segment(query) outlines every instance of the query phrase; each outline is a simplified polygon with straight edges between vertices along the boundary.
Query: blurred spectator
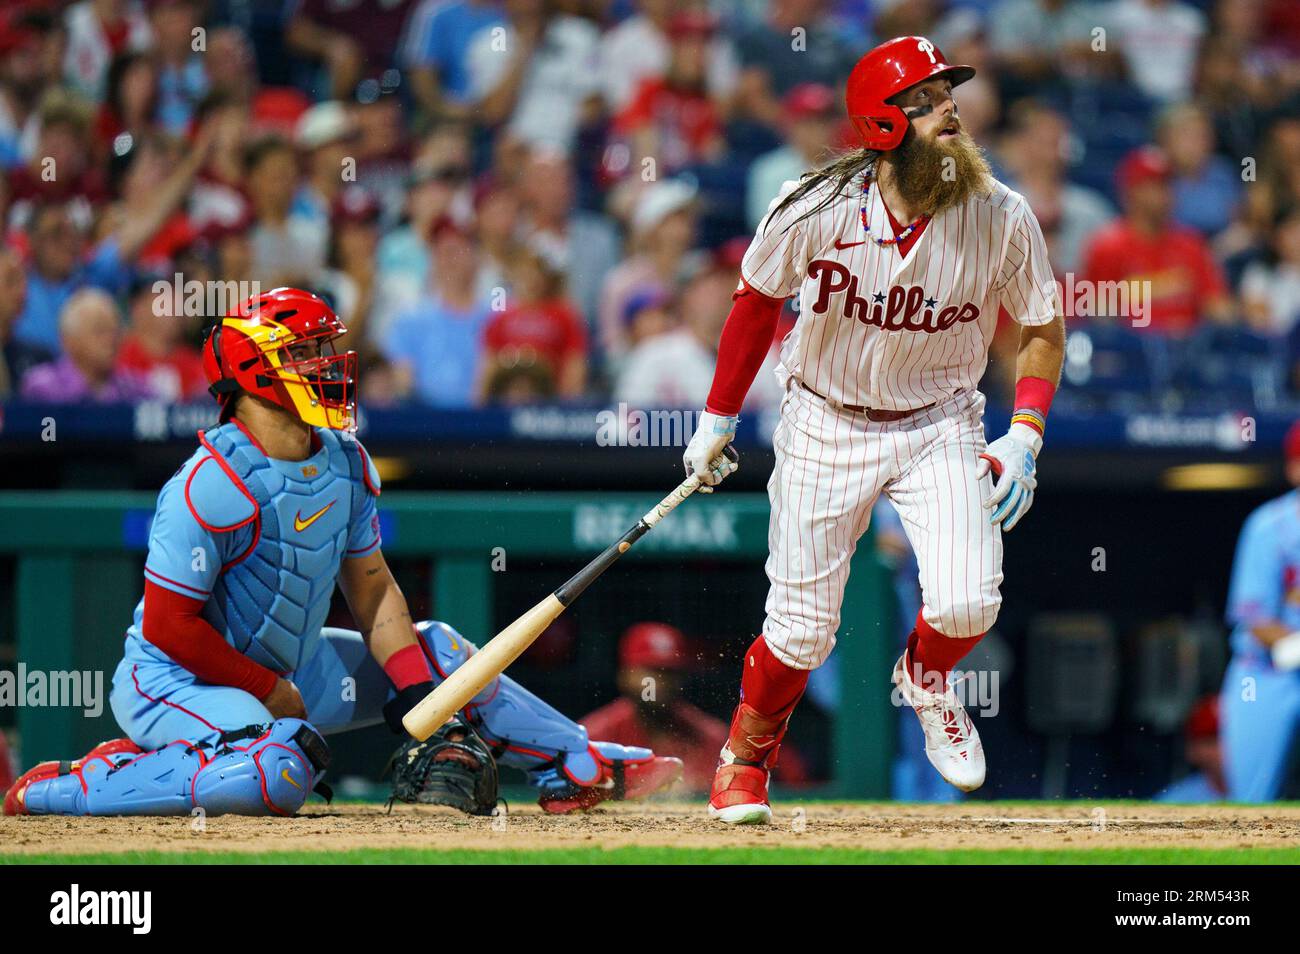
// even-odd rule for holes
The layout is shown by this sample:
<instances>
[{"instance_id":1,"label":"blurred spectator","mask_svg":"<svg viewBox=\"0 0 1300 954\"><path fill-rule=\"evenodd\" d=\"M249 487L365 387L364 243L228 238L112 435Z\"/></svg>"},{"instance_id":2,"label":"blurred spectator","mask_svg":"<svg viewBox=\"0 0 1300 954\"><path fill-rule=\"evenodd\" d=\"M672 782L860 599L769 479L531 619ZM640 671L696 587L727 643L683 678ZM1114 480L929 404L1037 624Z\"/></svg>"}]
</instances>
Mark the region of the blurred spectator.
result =
<instances>
[{"instance_id":1,"label":"blurred spectator","mask_svg":"<svg viewBox=\"0 0 1300 954\"><path fill-rule=\"evenodd\" d=\"M171 280L165 281L166 289L160 293L151 279L140 280L129 299L128 314L129 326L117 355L116 368L125 375L144 382L154 397L171 402L200 399L204 394L207 386L199 351L185 340L186 326L185 314L176 312Z\"/></svg>"},{"instance_id":2,"label":"blurred spectator","mask_svg":"<svg viewBox=\"0 0 1300 954\"><path fill-rule=\"evenodd\" d=\"M412 93L419 109L432 120L472 118L471 79L467 61L471 40L482 30L503 23L502 14L497 0L423 0L411 14L403 47L403 63L408 69Z\"/></svg>"},{"instance_id":3,"label":"blurred spectator","mask_svg":"<svg viewBox=\"0 0 1300 954\"><path fill-rule=\"evenodd\" d=\"M1153 797L1158 801L1176 803L1201 803L1221 801L1225 799L1227 792L1219 733L1220 726L1218 697L1211 695L1199 701L1188 715L1184 729L1184 758L1191 771Z\"/></svg>"},{"instance_id":4,"label":"blurred spectator","mask_svg":"<svg viewBox=\"0 0 1300 954\"><path fill-rule=\"evenodd\" d=\"M1200 10L1179 0L1113 0L1105 7L1103 17L1110 43L1114 43L1122 53L1130 78L1139 91L1154 100L1162 102L1176 102L1187 98L1191 91L1198 49L1207 29L1206 19Z\"/></svg>"},{"instance_id":5,"label":"blurred spectator","mask_svg":"<svg viewBox=\"0 0 1300 954\"><path fill-rule=\"evenodd\" d=\"M725 150L720 112L707 90L708 57L714 32L714 21L704 13L683 12L675 15L669 23L670 55L668 66L662 77L651 77L642 81L628 105L615 117L611 135L627 145L629 164L625 169L610 168L614 175L645 175L648 167L657 176L671 176L689 166L717 160Z\"/></svg>"},{"instance_id":6,"label":"blurred spectator","mask_svg":"<svg viewBox=\"0 0 1300 954\"><path fill-rule=\"evenodd\" d=\"M692 791L709 790L720 752L727 739L727 724L685 700L682 692L684 676L693 669L685 634L676 628L663 623L645 622L630 626L619 641L617 681L620 697L580 719L591 737L650 748L680 758L684 763L683 786ZM781 768L788 764L787 749L782 748Z\"/></svg>"},{"instance_id":7,"label":"blurred spectator","mask_svg":"<svg viewBox=\"0 0 1300 954\"><path fill-rule=\"evenodd\" d=\"M743 114L774 129L779 128L782 116L781 99L797 84L809 82L840 89L854 64L866 51L850 44L826 14L826 0L784 0L769 5L767 20L743 32L737 40L737 48L742 70L738 90L737 107Z\"/></svg>"},{"instance_id":8,"label":"blurred spectator","mask_svg":"<svg viewBox=\"0 0 1300 954\"><path fill-rule=\"evenodd\" d=\"M184 134L192 119L197 105L208 92L209 83L205 65L208 59L205 33L200 50L196 48L195 32L202 23L199 0L151 0L150 13L159 68L157 79L157 121L163 131L173 134Z\"/></svg>"},{"instance_id":9,"label":"blurred spectator","mask_svg":"<svg viewBox=\"0 0 1300 954\"><path fill-rule=\"evenodd\" d=\"M318 228L327 229L334 204L344 185L345 161L351 156L355 160L355 145L358 134L357 125L342 102L327 101L312 106L299 118L295 131L295 144L303 155L305 176L294 197L292 215L309 221Z\"/></svg>"},{"instance_id":10,"label":"blurred spectator","mask_svg":"<svg viewBox=\"0 0 1300 954\"><path fill-rule=\"evenodd\" d=\"M475 190L474 207L476 234L480 249L479 289L484 298L489 298L510 289L511 260L519 247L518 237L520 230L521 200L515 187L487 181ZM552 247L556 255L568 265L566 251L563 245L550 236L538 235L539 243Z\"/></svg>"},{"instance_id":11,"label":"blurred spectator","mask_svg":"<svg viewBox=\"0 0 1300 954\"><path fill-rule=\"evenodd\" d=\"M1233 162L1215 153L1214 130L1207 112L1192 103L1167 108L1157 122L1157 141L1169 159L1173 170L1174 220L1195 229L1207 236L1213 236L1227 227L1231 221L1242 191L1241 171Z\"/></svg>"},{"instance_id":12,"label":"blurred spectator","mask_svg":"<svg viewBox=\"0 0 1300 954\"><path fill-rule=\"evenodd\" d=\"M377 287L373 335L380 339L395 316L411 306L428 286L428 277L433 265L430 242L433 225L442 218L464 219L470 206L470 180L469 143L463 132L448 127L432 135L415 162L408 179L403 223L383 236L377 248Z\"/></svg>"},{"instance_id":13,"label":"blurred spectator","mask_svg":"<svg viewBox=\"0 0 1300 954\"><path fill-rule=\"evenodd\" d=\"M751 164L748 175L746 207L748 224L755 230L786 181L799 179L802 174L815 168L827 160L836 122L843 108L831 87L813 83L804 83L793 87L782 100L785 145L760 156Z\"/></svg>"},{"instance_id":14,"label":"blurred spectator","mask_svg":"<svg viewBox=\"0 0 1300 954\"><path fill-rule=\"evenodd\" d=\"M494 406L512 407L523 406L548 401L555 396L555 380L550 365L540 361L531 353L513 352L509 354L500 354L487 363L485 376L486 404Z\"/></svg>"},{"instance_id":15,"label":"blurred spectator","mask_svg":"<svg viewBox=\"0 0 1300 954\"><path fill-rule=\"evenodd\" d=\"M257 271L253 278L268 287L308 284L324 263L327 231L314 226L310 220L294 213L293 202L297 187L298 168L295 153L288 141L272 134L255 141L249 148L246 159L246 186L254 218L252 234L253 256Z\"/></svg>"},{"instance_id":16,"label":"blurred spectator","mask_svg":"<svg viewBox=\"0 0 1300 954\"><path fill-rule=\"evenodd\" d=\"M1097 295L1096 316L1126 319L1140 330L1173 335L1185 335L1204 318L1227 323L1233 316L1223 276L1204 239L1197 232L1172 222L1173 196L1171 185L1172 170L1164 154L1151 146L1132 151L1121 164L1117 177L1124 208L1124 217L1101 230L1090 243L1085 254L1084 275ZM1128 288L1128 313L1105 315L1105 291L1098 283L1125 283Z\"/></svg>"},{"instance_id":17,"label":"blurred spectator","mask_svg":"<svg viewBox=\"0 0 1300 954\"><path fill-rule=\"evenodd\" d=\"M607 107L614 115L628 107L645 81L661 79L669 69L671 24L678 4L671 0L636 0L636 12L605 32L601 47L602 89ZM704 58L706 63L705 89L711 98L719 104L727 104L734 93L738 75L738 66L733 49L727 39L715 32L710 37Z\"/></svg>"},{"instance_id":18,"label":"blurred spectator","mask_svg":"<svg viewBox=\"0 0 1300 954\"><path fill-rule=\"evenodd\" d=\"M505 27L483 29L474 36L467 55L471 95L479 120L492 125L504 124L505 133L531 146L551 147L567 153L572 147L578 128L597 114L599 90L599 32L591 22L553 10L548 0L505 0L503 6L507 20Z\"/></svg>"},{"instance_id":19,"label":"blurred spectator","mask_svg":"<svg viewBox=\"0 0 1300 954\"><path fill-rule=\"evenodd\" d=\"M287 46L292 51L321 63L328 73L332 99L347 97L362 79L376 77L395 65L394 51L414 0L353 0L344 4L332 0L296 0L286 35Z\"/></svg>"},{"instance_id":20,"label":"blurred spectator","mask_svg":"<svg viewBox=\"0 0 1300 954\"><path fill-rule=\"evenodd\" d=\"M477 251L472 236L451 220L443 218L434 226L432 240L438 267L430 273L430 288L419 302L395 320L382 341L382 351L393 367L399 396L413 395L426 404L448 407L469 407L475 403L483 352L483 331L490 317L489 309L476 293Z\"/></svg>"},{"instance_id":21,"label":"blurred spectator","mask_svg":"<svg viewBox=\"0 0 1300 954\"><path fill-rule=\"evenodd\" d=\"M532 151L520 172L518 185L522 206L522 232L526 235L540 235L563 246L569 266L568 285L571 299L576 303L589 325L595 324L603 287L609 275L618 263L621 252L619 236L611 221L604 215L574 207L573 168L567 157L553 150Z\"/></svg>"},{"instance_id":22,"label":"blurred spectator","mask_svg":"<svg viewBox=\"0 0 1300 954\"><path fill-rule=\"evenodd\" d=\"M16 393L24 374L34 366L50 361L53 356L49 351L26 344L14 338L12 333L17 317L23 306L26 292L26 280L20 256L12 249L0 246L0 287L5 291L0 297L0 399L7 398Z\"/></svg>"},{"instance_id":23,"label":"blurred spectator","mask_svg":"<svg viewBox=\"0 0 1300 954\"><path fill-rule=\"evenodd\" d=\"M1115 218L1114 210L1100 193L1068 181L1067 171L1070 143L1070 128L1066 116L1037 101L1024 100L1011 107L1007 132L998 154L1008 173L1009 184L1026 197L1043 231L1054 271L1060 275L1077 271L1081 265L1085 244L1103 226Z\"/></svg>"},{"instance_id":24,"label":"blurred spectator","mask_svg":"<svg viewBox=\"0 0 1300 954\"><path fill-rule=\"evenodd\" d=\"M107 180L103 168L95 164L92 134L93 111L89 103L61 89L52 89L43 96L34 119L36 126L34 146L27 161L9 172L9 186L15 215L22 219L34 202L77 200L83 207L83 216L89 214L89 208L108 199Z\"/></svg>"},{"instance_id":25,"label":"blurred spectator","mask_svg":"<svg viewBox=\"0 0 1300 954\"><path fill-rule=\"evenodd\" d=\"M590 736L629 745L647 747L683 760L683 785L692 792L709 790L727 732L726 724L684 699L683 684L686 676L695 668L685 635L678 628L659 622L642 622L629 627L619 640L617 681L620 697L580 719ZM787 741L782 747L774 778L788 783L805 781L808 773L803 757Z\"/></svg>"},{"instance_id":26,"label":"blurred spectator","mask_svg":"<svg viewBox=\"0 0 1300 954\"><path fill-rule=\"evenodd\" d=\"M24 399L61 403L104 403L139 400L154 396L146 382L116 366L121 337L121 324L116 304L108 294L96 289L82 289L69 298L58 318L62 355L57 361L33 367L23 378L21 389Z\"/></svg>"},{"instance_id":27,"label":"blurred spectator","mask_svg":"<svg viewBox=\"0 0 1300 954\"><path fill-rule=\"evenodd\" d=\"M696 238L696 189L684 182L669 180L652 184L641 192L631 217L631 229L635 246L634 253L610 271L602 289L599 316L599 335L606 359L616 368L627 352L628 343L622 319L628 299L647 289L656 289L671 294L699 259L692 254Z\"/></svg>"},{"instance_id":28,"label":"blurred spectator","mask_svg":"<svg viewBox=\"0 0 1300 954\"><path fill-rule=\"evenodd\" d=\"M680 306L683 322L682 327L646 338L629 352L613 390L614 400L638 407L700 408L705 405L712 381L719 337L730 308L736 281L735 272L718 268L703 270L689 282L682 293ZM773 373L776 358L770 353L746 399L746 407L770 406L779 400L780 390Z\"/></svg>"},{"instance_id":29,"label":"blurred spectator","mask_svg":"<svg viewBox=\"0 0 1300 954\"><path fill-rule=\"evenodd\" d=\"M1244 315L1249 324L1260 333L1276 336L1286 335L1300 324L1300 205L1293 205L1278 217L1272 236L1272 245L1268 257L1246 267L1241 280L1241 296Z\"/></svg>"},{"instance_id":30,"label":"blurred spectator","mask_svg":"<svg viewBox=\"0 0 1300 954\"><path fill-rule=\"evenodd\" d=\"M581 395L585 387L587 371L587 337L585 325L564 294L564 262L563 251L536 238L516 252L510 274L511 292L504 310L494 314L484 330L485 357L496 364L514 366L527 358L549 369L557 396L570 399ZM486 378L481 390L485 398L488 391Z\"/></svg>"},{"instance_id":31,"label":"blurred spectator","mask_svg":"<svg viewBox=\"0 0 1300 954\"><path fill-rule=\"evenodd\" d=\"M106 155L120 136L127 133L133 140L143 138L150 129L158 104L158 71L156 61L148 54L128 53L114 59L108 74L106 95L95 120L95 134L98 155Z\"/></svg>"},{"instance_id":32,"label":"blurred spectator","mask_svg":"<svg viewBox=\"0 0 1300 954\"><path fill-rule=\"evenodd\" d=\"M52 14L18 9L0 10L0 168L7 169L19 164L32 145L33 127L32 119L40 99L47 87L57 84L61 78L61 63L52 63L47 51L49 37L58 35Z\"/></svg>"},{"instance_id":33,"label":"blurred spectator","mask_svg":"<svg viewBox=\"0 0 1300 954\"><path fill-rule=\"evenodd\" d=\"M1000 70L1019 81L1018 86L1047 83L1065 73L1077 74L1088 69L1089 62L1099 55L1091 48L1092 32L1100 24L1098 5L1080 0L997 0L988 17L988 41Z\"/></svg>"},{"instance_id":34,"label":"blurred spectator","mask_svg":"<svg viewBox=\"0 0 1300 954\"><path fill-rule=\"evenodd\" d=\"M66 45L64 57L64 71L68 84L97 103L103 99L107 74L113 58L125 52L142 52L152 44L152 32L143 4L138 0L80 0L69 7L65 14Z\"/></svg>"},{"instance_id":35,"label":"blurred spectator","mask_svg":"<svg viewBox=\"0 0 1300 954\"><path fill-rule=\"evenodd\" d=\"M341 349L366 350L368 346L369 327L375 294L375 259L379 236L379 206L364 188L353 185L343 190L334 200L328 233L330 237L327 265L316 284L326 296L349 330L336 346Z\"/></svg>"}]
</instances>

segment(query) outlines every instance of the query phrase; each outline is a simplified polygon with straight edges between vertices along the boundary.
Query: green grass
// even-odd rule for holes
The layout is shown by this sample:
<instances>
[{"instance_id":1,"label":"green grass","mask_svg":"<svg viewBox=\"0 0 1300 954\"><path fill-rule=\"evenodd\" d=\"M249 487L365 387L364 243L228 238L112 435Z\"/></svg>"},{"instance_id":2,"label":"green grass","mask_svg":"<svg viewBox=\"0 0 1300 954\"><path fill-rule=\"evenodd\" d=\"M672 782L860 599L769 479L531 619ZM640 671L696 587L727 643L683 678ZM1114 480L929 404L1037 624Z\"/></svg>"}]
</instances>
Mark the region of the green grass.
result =
<instances>
[{"instance_id":1,"label":"green grass","mask_svg":"<svg viewBox=\"0 0 1300 954\"><path fill-rule=\"evenodd\" d=\"M0 855L0 864L413 864L470 865L494 864L703 865L769 864L824 865L964 865L1069 864L1073 865L1300 864L1300 848L1236 849L1155 848L1151 849L974 850L912 850L884 851L847 848L751 847L694 848L634 846L605 850L598 847L525 850L360 849L342 852L306 851L274 851L263 853L213 851L180 853L158 851L87 854Z\"/></svg>"}]
</instances>

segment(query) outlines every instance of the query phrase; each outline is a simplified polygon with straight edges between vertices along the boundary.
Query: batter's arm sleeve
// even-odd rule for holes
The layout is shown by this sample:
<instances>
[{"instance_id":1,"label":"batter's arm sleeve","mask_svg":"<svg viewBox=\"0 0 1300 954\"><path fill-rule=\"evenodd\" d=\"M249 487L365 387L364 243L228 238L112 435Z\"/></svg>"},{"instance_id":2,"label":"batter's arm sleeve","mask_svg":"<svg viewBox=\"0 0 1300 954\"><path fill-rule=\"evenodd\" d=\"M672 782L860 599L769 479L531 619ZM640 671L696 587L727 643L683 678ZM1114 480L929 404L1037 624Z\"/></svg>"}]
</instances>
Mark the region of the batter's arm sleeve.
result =
<instances>
[{"instance_id":1,"label":"batter's arm sleeve","mask_svg":"<svg viewBox=\"0 0 1300 954\"><path fill-rule=\"evenodd\" d=\"M1018 323L1025 325L1048 325L1060 312L1059 297L1044 238L1037 219L1026 204L1022 204L1011 225L1012 231L1007 244L1005 255L995 288L999 292L1001 303Z\"/></svg>"},{"instance_id":2,"label":"batter's arm sleeve","mask_svg":"<svg viewBox=\"0 0 1300 954\"><path fill-rule=\"evenodd\" d=\"M784 300L763 295L743 283L733 296L733 305L721 333L714 377L706 405L706 411L723 416L733 416L738 414L746 396L771 347Z\"/></svg>"},{"instance_id":3,"label":"batter's arm sleeve","mask_svg":"<svg viewBox=\"0 0 1300 954\"><path fill-rule=\"evenodd\" d=\"M1282 616L1284 561L1279 542L1278 530L1269 511L1257 511L1248 518L1241 531L1234 559L1227 605L1228 621L1234 625L1252 626L1259 623L1278 619Z\"/></svg>"}]
</instances>

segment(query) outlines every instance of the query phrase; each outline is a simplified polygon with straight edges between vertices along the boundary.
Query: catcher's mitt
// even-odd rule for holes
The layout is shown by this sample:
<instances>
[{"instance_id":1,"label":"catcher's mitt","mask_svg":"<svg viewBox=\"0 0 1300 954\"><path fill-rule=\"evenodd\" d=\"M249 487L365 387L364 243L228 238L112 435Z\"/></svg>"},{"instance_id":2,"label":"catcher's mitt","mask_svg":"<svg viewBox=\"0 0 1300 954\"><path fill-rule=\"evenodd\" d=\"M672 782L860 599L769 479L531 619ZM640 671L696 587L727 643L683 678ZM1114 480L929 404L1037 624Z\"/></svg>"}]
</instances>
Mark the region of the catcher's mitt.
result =
<instances>
[{"instance_id":1,"label":"catcher's mitt","mask_svg":"<svg viewBox=\"0 0 1300 954\"><path fill-rule=\"evenodd\" d=\"M424 742L408 739L392 757L393 799L404 802L453 806L471 815L492 815L498 801L499 782L497 765L485 743L470 727L458 718L452 718Z\"/></svg>"}]
</instances>

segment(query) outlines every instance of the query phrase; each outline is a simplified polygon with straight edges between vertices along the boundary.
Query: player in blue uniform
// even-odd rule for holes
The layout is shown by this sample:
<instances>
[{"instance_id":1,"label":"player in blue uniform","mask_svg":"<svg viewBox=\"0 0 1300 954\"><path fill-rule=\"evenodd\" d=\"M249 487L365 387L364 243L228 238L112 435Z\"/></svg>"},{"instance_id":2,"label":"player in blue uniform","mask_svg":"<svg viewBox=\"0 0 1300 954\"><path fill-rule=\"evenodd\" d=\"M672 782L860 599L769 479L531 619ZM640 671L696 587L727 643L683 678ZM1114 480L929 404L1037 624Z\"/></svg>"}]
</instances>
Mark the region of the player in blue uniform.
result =
<instances>
[{"instance_id":1,"label":"player in blue uniform","mask_svg":"<svg viewBox=\"0 0 1300 954\"><path fill-rule=\"evenodd\" d=\"M1228 622L1234 626L1232 637L1233 658L1226 672L1220 699L1227 796L1230 801L1262 802L1281 798L1290 767L1300 718L1300 421L1289 430L1284 443L1286 477L1296 489L1259 507L1249 516L1241 531L1234 562L1227 610Z\"/></svg>"},{"instance_id":2,"label":"player in blue uniform","mask_svg":"<svg viewBox=\"0 0 1300 954\"><path fill-rule=\"evenodd\" d=\"M381 480L354 432L356 354L334 354L332 342L347 330L320 297L294 289L278 289L254 298L218 323L204 345L204 368L221 407L220 425L199 434L200 447L162 488L151 528L143 597L126 634L125 654L112 682L111 709L129 738L104 744L74 763L45 763L24 774L4 799L5 813L121 814L294 814L327 769L329 734L385 722L401 734L401 717L476 649L447 623L414 621L383 557L376 504ZM586 809L608 798L638 797L668 786L680 776L681 762L641 749L588 740L585 730L503 675L467 706L450 738L472 737L501 761L526 770L548 812ZM361 632L324 627L336 583L347 601ZM441 767L459 771L474 754L456 747ZM421 764L421 744L406 740L401 764ZM451 788L474 785L464 775Z\"/></svg>"}]
</instances>

